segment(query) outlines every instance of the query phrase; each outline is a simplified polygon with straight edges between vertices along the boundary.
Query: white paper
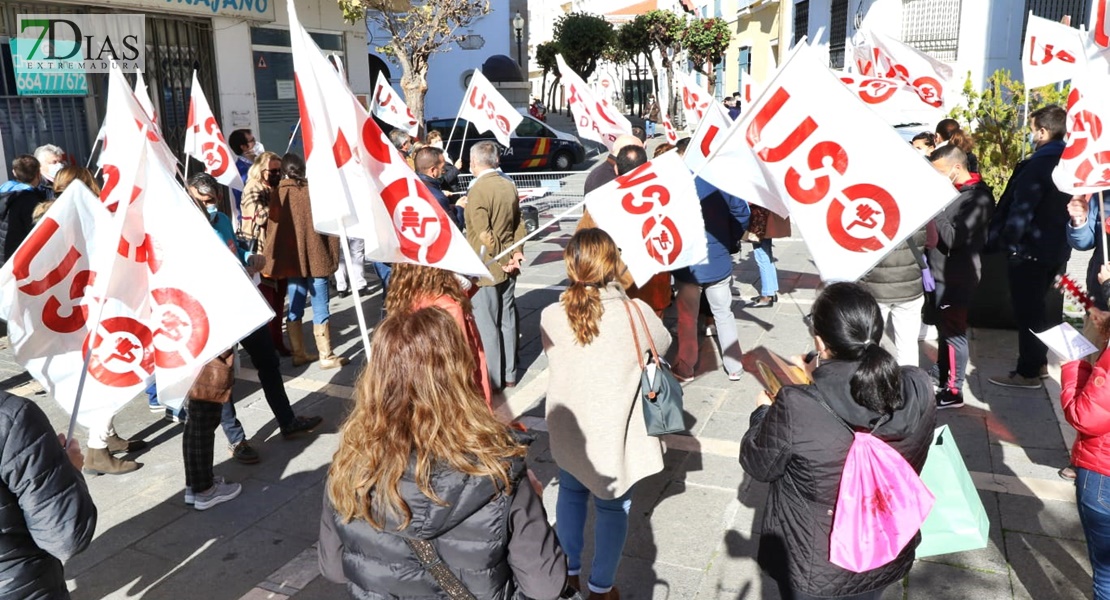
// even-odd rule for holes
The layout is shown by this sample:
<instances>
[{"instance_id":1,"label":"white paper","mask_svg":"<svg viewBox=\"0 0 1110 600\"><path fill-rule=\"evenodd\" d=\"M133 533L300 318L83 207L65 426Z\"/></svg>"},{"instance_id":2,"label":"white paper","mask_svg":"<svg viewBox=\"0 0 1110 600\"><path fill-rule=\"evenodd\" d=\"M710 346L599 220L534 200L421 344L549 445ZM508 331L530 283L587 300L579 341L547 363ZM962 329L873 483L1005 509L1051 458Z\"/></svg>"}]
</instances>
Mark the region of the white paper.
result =
<instances>
[{"instance_id":1,"label":"white paper","mask_svg":"<svg viewBox=\"0 0 1110 600\"><path fill-rule=\"evenodd\" d=\"M1040 333L1033 332L1046 346L1063 359L1068 361L1080 359L1094 353L1098 352L1098 348L1094 345L1072 326L1066 322Z\"/></svg>"}]
</instances>

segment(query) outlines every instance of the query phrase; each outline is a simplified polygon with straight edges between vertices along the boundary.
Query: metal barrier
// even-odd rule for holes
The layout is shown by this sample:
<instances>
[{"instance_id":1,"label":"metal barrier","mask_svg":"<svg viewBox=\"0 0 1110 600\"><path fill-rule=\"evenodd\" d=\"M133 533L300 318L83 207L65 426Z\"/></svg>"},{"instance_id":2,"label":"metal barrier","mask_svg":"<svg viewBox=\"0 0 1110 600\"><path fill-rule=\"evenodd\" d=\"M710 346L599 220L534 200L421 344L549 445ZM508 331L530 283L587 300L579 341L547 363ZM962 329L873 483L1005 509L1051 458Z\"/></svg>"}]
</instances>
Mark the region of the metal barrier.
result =
<instances>
[{"instance_id":1,"label":"metal barrier","mask_svg":"<svg viewBox=\"0 0 1110 600\"><path fill-rule=\"evenodd\" d=\"M519 192L522 206L534 206L545 218L571 208L582 201L584 197L583 189L588 171L566 172L505 173L513 181ZM471 174L459 174L459 184L468 188L473 178ZM576 217L581 215L581 209L567 216Z\"/></svg>"}]
</instances>

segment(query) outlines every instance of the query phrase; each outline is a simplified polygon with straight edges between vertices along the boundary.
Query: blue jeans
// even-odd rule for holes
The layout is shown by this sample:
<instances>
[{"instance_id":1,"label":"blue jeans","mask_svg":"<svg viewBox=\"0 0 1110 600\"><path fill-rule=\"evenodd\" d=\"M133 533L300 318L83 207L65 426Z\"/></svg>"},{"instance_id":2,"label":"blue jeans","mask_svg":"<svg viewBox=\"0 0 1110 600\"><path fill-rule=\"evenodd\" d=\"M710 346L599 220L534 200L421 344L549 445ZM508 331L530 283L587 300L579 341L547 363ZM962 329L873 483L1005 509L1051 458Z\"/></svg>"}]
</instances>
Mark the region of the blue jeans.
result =
<instances>
[{"instance_id":1,"label":"blue jeans","mask_svg":"<svg viewBox=\"0 0 1110 600\"><path fill-rule=\"evenodd\" d=\"M777 270L774 265L773 244L771 239L766 238L761 240L758 244L753 243L753 253L760 275L761 291L760 295L769 297L777 294L778 290L778 281Z\"/></svg>"},{"instance_id":2,"label":"blue jeans","mask_svg":"<svg viewBox=\"0 0 1110 600\"><path fill-rule=\"evenodd\" d=\"M1078 512L1087 542L1089 558L1092 567L1094 595L1095 600L1110 600L1110 477L1077 466L1076 491Z\"/></svg>"},{"instance_id":3,"label":"blue jeans","mask_svg":"<svg viewBox=\"0 0 1110 600\"><path fill-rule=\"evenodd\" d=\"M628 526L628 515L631 504L632 488L622 496L608 501L594 497L595 512L594 555L588 582L590 592L605 593L612 588L625 542ZM584 531L587 513L587 503L591 492L568 472L560 468L559 479L559 489L556 508L556 532L567 557L568 575L578 575L581 570L581 556L584 545Z\"/></svg>"},{"instance_id":4,"label":"blue jeans","mask_svg":"<svg viewBox=\"0 0 1110 600\"><path fill-rule=\"evenodd\" d=\"M311 296L311 303L313 311L313 324L323 324L327 322L330 316L328 286L328 279L324 277L290 277L288 281L288 297L289 307L287 317L289 321L300 322L303 315L307 296Z\"/></svg>"},{"instance_id":5,"label":"blue jeans","mask_svg":"<svg viewBox=\"0 0 1110 600\"><path fill-rule=\"evenodd\" d=\"M382 284L383 298L383 305L384 303L384 296L387 294L389 281L391 274L391 267L389 264L375 261L371 263L372 268L377 276L378 276Z\"/></svg>"}]
</instances>

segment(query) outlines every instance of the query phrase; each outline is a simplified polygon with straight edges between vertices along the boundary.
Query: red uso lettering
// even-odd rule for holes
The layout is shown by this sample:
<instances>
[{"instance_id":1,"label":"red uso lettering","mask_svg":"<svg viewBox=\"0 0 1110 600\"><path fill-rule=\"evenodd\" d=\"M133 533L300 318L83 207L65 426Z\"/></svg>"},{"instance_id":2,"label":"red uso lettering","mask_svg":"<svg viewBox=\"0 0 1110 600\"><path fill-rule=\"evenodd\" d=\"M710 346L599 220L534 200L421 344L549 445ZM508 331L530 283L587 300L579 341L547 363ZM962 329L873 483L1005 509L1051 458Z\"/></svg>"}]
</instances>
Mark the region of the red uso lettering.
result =
<instances>
[{"instance_id":1,"label":"red uso lettering","mask_svg":"<svg viewBox=\"0 0 1110 600\"><path fill-rule=\"evenodd\" d=\"M758 156L766 162L772 163L781 161L785 159L816 131L817 124L812 117L807 116L787 137L779 146L773 148L768 147L759 151ZM768 102L762 107L748 127L746 134L746 138L750 146L754 148L762 141L762 131L774 116L778 114L784 105L791 97L785 89L780 87L771 96Z\"/></svg>"},{"instance_id":2,"label":"red uso lettering","mask_svg":"<svg viewBox=\"0 0 1110 600\"><path fill-rule=\"evenodd\" d=\"M369 118L364 122L361 134L363 145L372 158L377 161L384 164L391 164L392 160L392 147L381 130L372 118Z\"/></svg>"},{"instance_id":3,"label":"red uso lettering","mask_svg":"<svg viewBox=\"0 0 1110 600\"><path fill-rule=\"evenodd\" d=\"M848 165L848 154L840 144L830 141L824 141L814 145L808 155L807 163L811 174L826 170L830 168L842 176L846 173ZM786 174L784 182L787 189L792 198L798 202L807 205L817 203L824 199L830 190L831 178L827 175L814 176L814 183L812 188L806 188L801 185L802 174L796 169L790 166Z\"/></svg>"},{"instance_id":4,"label":"red uso lettering","mask_svg":"<svg viewBox=\"0 0 1110 600\"><path fill-rule=\"evenodd\" d=\"M301 133L304 150L304 157L307 161L312 153L313 145L313 134L309 112L306 105L302 86L300 86L299 79L294 73L294 80L298 103L298 108L300 117ZM367 123L373 123L373 119L367 119Z\"/></svg>"},{"instance_id":5,"label":"red uso lettering","mask_svg":"<svg viewBox=\"0 0 1110 600\"><path fill-rule=\"evenodd\" d=\"M216 122L214 116L210 116L206 119L205 126L205 132L216 137L221 143L225 143L226 141Z\"/></svg>"},{"instance_id":6,"label":"red uso lettering","mask_svg":"<svg viewBox=\"0 0 1110 600\"><path fill-rule=\"evenodd\" d=\"M86 289L93 285L97 274L90 270L82 270L75 275L71 281L68 300L72 303L68 314L62 315L62 302L55 296L51 296L46 302L43 309L42 318L43 324L48 328L59 333L74 333L86 325L88 318L88 306L79 302L85 295Z\"/></svg>"},{"instance_id":7,"label":"red uso lettering","mask_svg":"<svg viewBox=\"0 0 1110 600\"><path fill-rule=\"evenodd\" d=\"M85 294L85 290L95 280L95 273L89 270L82 270L77 273L70 282L69 293L66 300L73 306L65 316L61 312L64 303L56 296L49 297L43 305L42 320L44 326L58 333L72 333L84 326L87 320L88 306L80 305L79 301ZM31 277L30 268L31 264L54 234L59 229L59 225L53 218L46 218L40 224L17 250L13 257L13 274L18 282ZM82 257L81 252L71 245L59 262L43 278L18 286L20 291L30 296L39 296L65 280L75 268Z\"/></svg>"}]
</instances>

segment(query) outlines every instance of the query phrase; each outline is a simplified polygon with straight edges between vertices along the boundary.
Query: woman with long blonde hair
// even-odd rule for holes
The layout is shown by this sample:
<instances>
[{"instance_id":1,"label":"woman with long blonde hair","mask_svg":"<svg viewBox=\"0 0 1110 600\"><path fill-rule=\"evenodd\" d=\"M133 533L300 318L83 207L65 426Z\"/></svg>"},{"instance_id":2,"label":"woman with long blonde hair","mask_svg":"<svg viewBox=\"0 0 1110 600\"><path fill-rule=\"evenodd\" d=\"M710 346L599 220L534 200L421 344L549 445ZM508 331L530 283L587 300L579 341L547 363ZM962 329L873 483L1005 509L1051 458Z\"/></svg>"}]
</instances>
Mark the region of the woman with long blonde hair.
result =
<instances>
[{"instance_id":1,"label":"woman with long blonde hair","mask_svg":"<svg viewBox=\"0 0 1110 600\"><path fill-rule=\"evenodd\" d=\"M241 198L241 215L240 238L249 246L248 250L253 253L263 254L266 243L266 227L269 216L270 206L282 177L282 158L275 153L267 151L257 156L249 169ZM267 326L277 352L282 356L290 356L292 352L285 346L282 331L285 298L287 293L287 280L262 276L258 288L275 314Z\"/></svg>"},{"instance_id":2,"label":"woman with long blonde hair","mask_svg":"<svg viewBox=\"0 0 1110 600\"><path fill-rule=\"evenodd\" d=\"M329 471L322 517L319 550L321 570L332 582L347 583L351 597L367 597L371 591L384 597L443 598L442 579L425 568L415 552L426 540L459 583L478 599L505 600L520 592L535 600L559 598L566 583L565 560L544 515L542 501L524 480L526 448L521 437L496 420L486 406L473 377L474 361L454 318L441 309L432 307L390 315L375 330L370 361L357 382L354 409L341 430L340 444Z\"/></svg>"},{"instance_id":3,"label":"woman with long blonde hair","mask_svg":"<svg viewBox=\"0 0 1110 600\"><path fill-rule=\"evenodd\" d=\"M393 267L390 286L386 297L385 306L387 314L403 314L431 306L445 310L454 318L465 338L474 358L475 366L474 378L482 391L487 405L491 406L492 393L484 350L473 314L469 297L463 288L465 280L451 272L427 266L397 262Z\"/></svg>"},{"instance_id":4,"label":"woman with long blonde hair","mask_svg":"<svg viewBox=\"0 0 1110 600\"><path fill-rule=\"evenodd\" d=\"M640 480L663 469L660 440L647 434L639 390L642 371L637 349L647 352L649 337L662 355L669 347L672 339L663 324L645 301L628 299L620 282L624 265L614 241L600 229L588 228L577 231L563 253L570 285L559 303L546 307L541 316L541 331L550 374L546 403L546 414L552 453L560 469L556 525L560 541L567 554L570 584L578 589L588 497L593 496L596 513L594 554L588 584L591 600L619 599L619 593L613 585L625 540L633 486Z\"/></svg>"}]
</instances>

